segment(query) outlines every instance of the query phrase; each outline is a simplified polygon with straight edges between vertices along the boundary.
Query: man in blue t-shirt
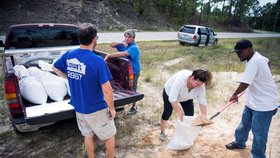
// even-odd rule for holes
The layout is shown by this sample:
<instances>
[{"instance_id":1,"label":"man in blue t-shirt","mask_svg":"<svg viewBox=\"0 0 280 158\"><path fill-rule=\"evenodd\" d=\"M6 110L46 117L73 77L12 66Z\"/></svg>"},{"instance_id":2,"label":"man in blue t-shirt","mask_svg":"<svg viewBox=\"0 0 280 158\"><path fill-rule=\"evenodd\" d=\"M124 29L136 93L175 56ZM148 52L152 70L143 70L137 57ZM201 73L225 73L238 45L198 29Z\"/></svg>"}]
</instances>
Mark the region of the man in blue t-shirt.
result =
<instances>
[{"instance_id":1,"label":"man in blue t-shirt","mask_svg":"<svg viewBox=\"0 0 280 158\"><path fill-rule=\"evenodd\" d=\"M136 91L137 89L137 84L140 73L141 66L140 63L140 51L136 43L135 42L135 32L132 30L128 30L124 32L124 41L122 42L114 42L110 43L110 45L112 48L116 48L118 52L111 54L107 55L105 58L106 61L108 58L117 57L125 57L129 59L131 63L133 70L134 77L133 80L133 85L132 90ZM137 112L137 110L136 103L133 103L131 108L128 114L136 114Z\"/></svg>"},{"instance_id":2,"label":"man in blue t-shirt","mask_svg":"<svg viewBox=\"0 0 280 158\"><path fill-rule=\"evenodd\" d=\"M71 95L70 104L73 105L76 112L76 116L79 129L84 137L85 147L89 157L95 158L93 135L96 134L100 139L105 141L108 157L113 158L115 150L115 140L116 128L114 123L114 119L116 112L114 108L114 104L112 88L109 81L112 77L108 68L103 58L92 52L96 45L98 37L96 27L89 23L84 23L79 26L78 31L78 36L80 44L80 48L66 52L54 64L53 69L55 73L64 78L68 79Z\"/></svg>"}]
</instances>

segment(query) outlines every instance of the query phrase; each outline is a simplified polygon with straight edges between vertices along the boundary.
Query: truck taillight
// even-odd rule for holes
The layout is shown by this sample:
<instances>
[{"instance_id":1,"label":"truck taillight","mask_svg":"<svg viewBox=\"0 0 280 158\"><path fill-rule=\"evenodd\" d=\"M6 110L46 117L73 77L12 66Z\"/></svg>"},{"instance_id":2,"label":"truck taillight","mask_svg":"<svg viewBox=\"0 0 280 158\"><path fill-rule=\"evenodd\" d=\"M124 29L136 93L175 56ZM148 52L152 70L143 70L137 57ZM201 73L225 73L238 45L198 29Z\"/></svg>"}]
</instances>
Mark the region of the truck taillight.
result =
<instances>
[{"instance_id":1,"label":"truck taillight","mask_svg":"<svg viewBox=\"0 0 280 158\"><path fill-rule=\"evenodd\" d=\"M196 41L197 38L195 34L193 37L194 42L195 41Z\"/></svg>"},{"instance_id":2,"label":"truck taillight","mask_svg":"<svg viewBox=\"0 0 280 158\"><path fill-rule=\"evenodd\" d=\"M20 107L18 103L9 103L8 106L9 104L9 108L16 109L14 108L19 108Z\"/></svg>"},{"instance_id":3,"label":"truck taillight","mask_svg":"<svg viewBox=\"0 0 280 158\"><path fill-rule=\"evenodd\" d=\"M130 64L128 68L129 80L129 87L132 88L133 86L133 77L134 79L133 69L131 65Z\"/></svg>"},{"instance_id":4,"label":"truck taillight","mask_svg":"<svg viewBox=\"0 0 280 158\"><path fill-rule=\"evenodd\" d=\"M15 99L17 98L16 93L16 85L14 80L12 79L6 79L5 82L5 96L7 100Z\"/></svg>"},{"instance_id":5,"label":"truck taillight","mask_svg":"<svg viewBox=\"0 0 280 158\"><path fill-rule=\"evenodd\" d=\"M16 92L16 86L14 82L16 82L12 79L6 79L5 82L5 92L11 93L12 92Z\"/></svg>"},{"instance_id":6,"label":"truck taillight","mask_svg":"<svg viewBox=\"0 0 280 158\"><path fill-rule=\"evenodd\" d=\"M12 116L15 117L22 117L23 115L23 111L18 101L17 94L17 79L14 77L10 77L12 78L6 78L4 83L5 95L7 102L9 108Z\"/></svg>"},{"instance_id":7,"label":"truck taillight","mask_svg":"<svg viewBox=\"0 0 280 158\"><path fill-rule=\"evenodd\" d=\"M38 24L39 27L53 27L55 25L53 24L47 24L41 23L43 24Z\"/></svg>"},{"instance_id":8,"label":"truck taillight","mask_svg":"<svg viewBox=\"0 0 280 158\"><path fill-rule=\"evenodd\" d=\"M7 100L16 99L16 93L6 93L5 96Z\"/></svg>"}]
</instances>

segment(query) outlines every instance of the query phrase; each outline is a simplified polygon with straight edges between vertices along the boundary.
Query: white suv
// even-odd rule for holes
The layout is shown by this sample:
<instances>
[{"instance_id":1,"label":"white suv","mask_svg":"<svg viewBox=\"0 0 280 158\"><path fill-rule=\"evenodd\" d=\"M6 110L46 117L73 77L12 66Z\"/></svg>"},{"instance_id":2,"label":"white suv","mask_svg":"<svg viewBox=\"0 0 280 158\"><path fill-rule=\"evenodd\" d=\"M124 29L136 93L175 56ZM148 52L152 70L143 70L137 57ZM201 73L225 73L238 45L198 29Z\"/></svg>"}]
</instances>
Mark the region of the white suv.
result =
<instances>
[{"instance_id":1,"label":"white suv","mask_svg":"<svg viewBox=\"0 0 280 158\"><path fill-rule=\"evenodd\" d=\"M202 26L194 25L185 25L180 28L178 33L177 36L180 43L181 44L188 44L196 46L203 45L217 45L218 41L217 34L210 28Z\"/></svg>"}]
</instances>

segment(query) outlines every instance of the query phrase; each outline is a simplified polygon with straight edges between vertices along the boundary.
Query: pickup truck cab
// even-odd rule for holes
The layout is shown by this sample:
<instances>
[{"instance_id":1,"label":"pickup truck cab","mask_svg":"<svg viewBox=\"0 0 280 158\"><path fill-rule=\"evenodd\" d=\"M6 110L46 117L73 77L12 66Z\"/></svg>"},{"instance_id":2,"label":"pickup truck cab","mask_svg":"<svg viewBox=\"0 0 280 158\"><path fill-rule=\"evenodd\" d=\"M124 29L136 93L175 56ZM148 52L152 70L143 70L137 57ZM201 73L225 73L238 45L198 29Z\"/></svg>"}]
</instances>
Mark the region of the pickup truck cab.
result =
<instances>
[{"instance_id":1,"label":"pickup truck cab","mask_svg":"<svg viewBox=\"0 0 280 158\"><path fill-rule=\"evenodd\" d=\"M11 26L7 34L4 46L3 59L3 71L5 96L10 113L12 123L15 131L20 132L30 132L35 131L42 127L50 125L58 121L74 118L75 114L73 106L69 104L70 96L66 95L62 101L55 101L49 98L48 98L46 103L39 105L31 103L22 97L19 86L19 80L15 74L14 65L23 65L27 68L32 67L38 67L38 61L42 60L51 64L56 59L69 50L74 49L79 47L79 42L77 36L77 26L69 24L59 24L47 23L45 24L20 24ZM122 58L111 58L106 62L114 79L110 82L113 88L115 110L122 109L126 105L143 99L144 95L130 90L133 84L133 78L132 67L128 59ZM107 53L97 50L92 51L104 58Z\"/></svg>"}]
</instances>

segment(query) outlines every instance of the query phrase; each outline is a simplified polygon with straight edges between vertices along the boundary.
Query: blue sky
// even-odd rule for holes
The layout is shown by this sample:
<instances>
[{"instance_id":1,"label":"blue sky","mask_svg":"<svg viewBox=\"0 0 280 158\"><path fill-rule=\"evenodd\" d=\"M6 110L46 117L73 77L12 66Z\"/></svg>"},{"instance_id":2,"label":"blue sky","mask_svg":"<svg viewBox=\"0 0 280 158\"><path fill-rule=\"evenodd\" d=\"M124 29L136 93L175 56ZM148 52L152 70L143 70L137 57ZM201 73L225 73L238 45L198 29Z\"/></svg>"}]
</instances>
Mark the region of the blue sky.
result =
<instances>
[{"instance_id":1,"label":"blue sky","mask_svg":"<svg viewBox=\"0 0 280 158\"><path fill-rule=\"evenodd\" d=\"M269 2L272 3L276 3L278 1L276 0L259 0L260 4L260 6L262 6Z\"/></svg>"},{"instance_id":2,"label":"blue sky","mask_svg":"<svg viewBox=\"0 0 280 158\"><path fill-rule=\"evenodd\" d=\"M276 0L257 0L259 1L259 5L262 6L268 3L268 2L272 3L276 3L278 1ZM218 3L214 4L219 8L222 8L222 2ZM208 0L203 0L206 1L208 2ZM228 3L228 1L225 2ZM198 10L199 10L199 9L198 8Z\"/></svg>"}]
</instances>

